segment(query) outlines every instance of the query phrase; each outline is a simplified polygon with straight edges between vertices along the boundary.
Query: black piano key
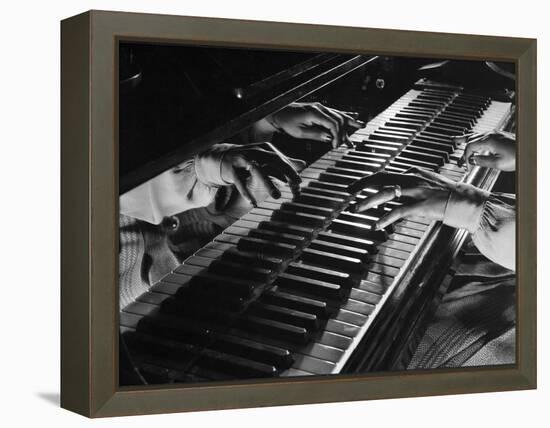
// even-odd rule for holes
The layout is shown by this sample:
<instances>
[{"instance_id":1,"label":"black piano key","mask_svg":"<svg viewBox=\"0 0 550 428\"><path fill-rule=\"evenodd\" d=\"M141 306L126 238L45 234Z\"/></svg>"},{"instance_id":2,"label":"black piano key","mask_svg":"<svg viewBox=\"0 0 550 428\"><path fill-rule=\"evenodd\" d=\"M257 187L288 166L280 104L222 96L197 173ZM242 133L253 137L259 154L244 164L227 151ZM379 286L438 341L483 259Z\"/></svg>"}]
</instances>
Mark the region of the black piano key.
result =
<instances>
[{"instance_id":1,"label":"black piano key","mask_svg":"<svg viewBox=\"0 0 550 428\"><path fill-rule=\"evenodd\" d=\"M348 185L353 183L359 178L361 178L363 174L360 172L355 173L357 174L352 175L348 173L343 174L332 172L324 172L319 175L319 181L331 184L333 183L338 184Z\"/></svg>"},{"instance_id":2,"label":"black piano key","mask_svg":"<svg viewBox=\"0 0 550 428\"><path fill-rule=\"evenodd\" d=\"M253 265L249 265L238 263L231 261L205 258L200 256L193 256L185 260L185 264L208 268L208 272L220 275L230 275L236 278L243 278L263 282L267 282L274 278L276 272L270 269Z\"/></svg>"},{"instance_id":3,"label":"black piano key","mask_svg":"<svg viewBox=\"0 0 550 428\"><path fill-rule=\"evenodd\" d=\"M435 124L440 124L444 126L452 126L457 127L464 130L470 129L472 125L471 121L456 119L458 118L447 117L440 115L432 122Z\"/></svg>"},{"instance_id":4,"label":"black piano key","mask_svg":"<svg viewBox=\"0 0 550 428\"><path fill-rule=\"evenodd\" d=\"M224 334L216 337L215 341L208 348L221 351L225 353L237 355L252 360L270 364L276 366L278 370L289 368L294 361L292 357L291 352L287 349L251 340L233 335Z\"/></svg>"},{"instance_id":5,"label":"black piano key","mask_svg":"<svg viewBox=\"0 0 550 428\"><path fill-rule=\"evenodd\" d=\"M302 236L308 239L308 240L312 238L315 232L315 229L311 227L300 226L284 222L274 221L263 221L258 224L258 229L263 230L267 230L279 233L287 233L293 235L297 235Z\"/></svg>"},{"instance_id":6,"label":"black piano key","mask_svg":"<svg viewBox=\"0 0 550 428\"><path fill-rule=\"evenodd\" d=\"M447 158L447 154L442 155L440 154L436 154L432 151L427 151L421 149L417 150L413 148L407 148L401 152L399 157L409 159L415 159L420 161L432 163L436 166L442 166L446 162Z\"/></svg>"},{"instance_id":7,"label":"black piano key","mask_svg":"<svg viewBox=\"0 0 550 428\"><path fill-rule=\"evenodd\" d=\"M291 259L297 256L300 250L295 245L283 243L279 243L256 238L247 237L245 238L240 238L237 244L237 248L242 251L247 251L256 252L260 255L273 255Z\"/></svg>"},{"instance_id":8,"label":"black piano key","mask_svg":"<svg viewBox=\"0 0 550 428\"><path fill-rule=\"evenodd\" d=\"M238 320L238 325L242 328L253 332L262 335L280 340L287 340L293 343L304 344L308 342L310 335L309 331L306 328L285 323L253 315L245 315Z\"/></svg>"},{"instance_id":9,"label":"black piano key","mask_svg":"<svg viewBox=\"0 0 550 428\"><path fill-rule=\"evenodd\" d=\"M298 248L302 248L309 243L310 239L302 235L297 235L289 233L286 233L263 229L251 229L248 234L249 238L250 237L261 239L269 241L290 244L295 246Z\"/></svg>"},{"instance_id":10,"label":"black piano key","mask_svg":"<svg viewBox=\"0 0 550 428\"><path fill-rule=\"evenodd\" d=\"M264 303L255 303L248 308L248 314L259 316L269 319L279 321L293 325L304 327L310 331L316 331L320 325L320 319L318 319L316 315L277 305Z\"/></svg>"},{"instance_id":11,"label":"black piano key","mask_svg":"<svg viewBox=\"0 0 550 428\"><path fill-rule=\"evenodd\" d=\"M385 127L410 129L416 131L417 131L422 128L422 124L409 122L393 120L390 120L385 123Z\"/></svg>"},{"instance_id":12,"label":"black piano key","mask_svg":"<svg viewBox=\"0 0 550 428\"><path fill-rule=\"evenodd\" d=\"M203 345L209 343L213 337L213 333L211 329L195 320L186 319L157 313L153 316L142 316L133 312L123 310L120 314L120 324L124 326L134 328L138 331L154 335L159 335L181 341L185 343L197 345ZM139 311L138 307L134 306L128 310ZM136 321L135 317L138 317L137 325L134 324Z\"/></svg>"},{"instance_id":13,"label":"black piano key","mask_svg":"<svg viewBox=\"0 0 550 428\"><path fill-rule=\"evenodd\" d=\"M369 163L373 165L377 165L377 168L372 170L373 172L379 169L391 158L391 154L379 152L370 152L351 151L341 159L345 161L350 161L362 163Z\"/></svg>"},{"instance_id":14,"label":"black piano key","mask_svg":"<svg viewBox=\"0 0 550 428\"><path fill-rule=\"evenodd\" d=\"M326 218L330 218L334 215L334 210L329 208L295 202L286 202L281 205L281 209L286 210L292 212L297 212L316 215Z\"/></svg>"},{"instance_id":15,"label":"black piano key","mask_svg":"<svg viewBox=\"0 0 550 428\"><path fill-rule=\"evenodd\" d=\"M283 273L277 279L276 284L281 288L285 290L292 290L327 299L340 300L344 297L344 289L341 285L326 282L291 274Z\"/></svg>"},{"instance_id":16,"label":"black piano key","mask_svg":"<svg viewBox=\"0 0 550 428\"><path fill-rule=\"evenodd\" d=\"M413 141L403 152L409 152L423 154L427 154L433 156L437 161L441 163L440 166L442 166L449 161L450 157L448 151L431 147L417 143Z\"/></svg>"},{"instance_id":17,"label":"black piano key","mask_svg":"<svg viewBox=\"0 0 550 428\"><path fill-rule=\"evenodd\" d=\"M191 283L192 289L200 289L200 291L208 291L214 293L220 293L227 295L244 298L249 298L255 289L259 284L257 281L244 279L234 278L227 275L219 275L207 273L202 273L192 278Z\"/></svg>"},{"instance_id":18,"label":"black piano key","mask_svg":"<svg viewBox=\"0 0 550 428\"><path fill-rule=\"evenodd\" d=\"M301 189L301 194L314 195L319 195L333 198L340 199L345 202L349 201L351 196L348 192L341 191L341 187L339 190L326 189L321 187L315 187L310 185L310 186Z\"/></svg>"},{"instance_id":19,"label":"black piano key","mask_svg":"<svg viewBox=\"0 0 550 428\"><path fill-rule=\"evenodd\" d=\"M268 290L262 294L261 299L266 302L279 305L313 314L323 319L327 318L330 314L330 310L325 301L310 298L296 295L279 290Z\"/></svg>"},{"instance_id":20,"label":"black piano key","mask_svg":"<svg viewBox=\"0 0 550 428\"><path fill-rule=\"evenodd\" d=\"M425 122L431 119L434 116L431 114L411 113L403 112L399 112L395 114L396 119L397 118L414 119L419 119Z\"/></svg>"},{"instance_id":21,"label":"black piano key","mask_svg":"<svg viewBox=\"0 0 550 428\"><path fill-rule=\"evenodd\" d=\"M350 160L350 157L348 157L347 160L342 160L335 162L335 166L339 168L361 171L374 172L381 168L382 164L381 163L361 161Z\"/></svg>"},{"instance_id":22,"label":"black piano key","mask_svg":"<svg viewBox=\"0 0 550 428\"><path fill-rule=\"evenodd\" d=\"M303 189L299 196L295 198L296 202L311 205L315 205L323 207L331 208L333 210L338 210L345 204L345 199L333 197L321 195L316 195L308 192Z\"/></svg>"},{"instance_id":23,"label":"black piano key","mask_svg":"<svg viewBox=\"0 0 550 428\"><path fill-rule=\"evenodd\" d=\"M406 165L411 167L415 167L432 170L433 171L437 171L440 165L436 163L422 160L415 159L410 157L410 153L404 153L396 156L394 160L390 162L390 165Z\"/></svg>"},{"instance_id":24,"label":"black piano key","mask_svg":"<svg viewBox=\"0 0 550 428\"><path fill-rule=\"evenodd\" d=\"M195 364L204 367L213 369L217 371L225 372L240 378L251 378L272 377L277 375L278 371L276 367L272 365L244 358L239 356L227 354L211 349L204 349Z\"/></svg>"},{"instance_id":25,"label":"black piano key","mask_svg":"<svg viewBox=\"0 0 550 428\"><path fill-rule=\"evenodd\" d=\"M222 259L265 268L270 269L276 272L284 268L284 263L283 259L277 257L265 256L262 257L256 253L252 252L247 252L241 251L236 248L232 248L222 253L221 257ZM196 254L200 255L200 251Z\"/></svg>"},{"instance_id":26,"label":"black piano key","mask_svg":"<svg viewBox=\"0 0 550 428\"><path fill-rule=\"evenodd\" d=\"M470 128L474 126L476 122L476 119L470 115L447 111L443 111L437 118L453 120L466 124L467 125L465 126Z\"/></svg>"},{"instance_id":27,"label":"black piano key","mask_svg":"<svg viewBox=\"0 0 550 428\"><path fill-rule=\"evenodd\" d=\"M300 226L303 225L314 228L324 228L328 224L330 220L323 216L316 215L299 212L294 212L286 210L278 210L273 213L272 219L276 221L285 222L298 225Z\"/></svg>"},{"instance_id":28,"label":"black piano key","mask_svg":"<svg viewBox=\"0 0 550 428\"><path fill-rule=\"evenodd\" d=\"M369 136L369 140L376 141L384 141L393 142L397 143L401 145L405 144L408 141L409 137L407 136L392 133L380 132L375 132Z\"/></svg>"},{"instance_id":29,"label":"black piano key","mask_svg":"<svg viewBox=\"0 0 550 428\"><path fill-rule=\"evenodd\" d=\"M333 268L339 269L345 272L347 271L352 272L360 272L365 269L362 260L355 258L344 256L330 252L321 251L311 248L307 248L302 252L301 259L307 263L315 264L321 266L329 266Z\"/></svg>"},{"instance_id":30,"label":"black piano key","mask_svg":"<svg viewBox=\"0 0 550 428\"><path fill-rule=\"evenodd\" d=\"M349 183L347 184L338 183L334 182L312 181L308 184L309 189L310 188L316 188L326 190L339 192L343 192L349 194L350 194L348 190L349 186Z\"/></svg>"},{"instance_id":31,"label":"black piano key","mask_svg":"<svg viewBox=\"0 0 550 428\"><path fill-rule=\"evenodd\" d=\"M352 279L349 273L329 269L322 267L310 265L303 263L291 262L287 268L286 273L310 278L328 282L338 284L344 287L351 287L352 283Z\"/></svg>"},{"instance_id":32,"label":"black piano key","mask_svg":"<svg viewBox=\"0 0 550 428\"><path fill-rule=\"evenodd\" d=\"M426 150L433 150L437 152L441 152L445 153L449 157L453 153L454 149L452 145L450 144L432 141L418 137L413 140L408 147L413 150L425 149Z\"/></svg>"},{"instance_id":33,"label":"black piano key","mask_svg":"<svg viewBox=\"0 0 550 428\"><path fill-rule=\"evenodd\" d=\"M457 113L462 114L469 117L473 117L477 119L478 119L482 116L482 112L478 109L474 109L464 108L463 106L455 105L449 105L445 110L446 112Z\"/></svg>"}]
</instances>

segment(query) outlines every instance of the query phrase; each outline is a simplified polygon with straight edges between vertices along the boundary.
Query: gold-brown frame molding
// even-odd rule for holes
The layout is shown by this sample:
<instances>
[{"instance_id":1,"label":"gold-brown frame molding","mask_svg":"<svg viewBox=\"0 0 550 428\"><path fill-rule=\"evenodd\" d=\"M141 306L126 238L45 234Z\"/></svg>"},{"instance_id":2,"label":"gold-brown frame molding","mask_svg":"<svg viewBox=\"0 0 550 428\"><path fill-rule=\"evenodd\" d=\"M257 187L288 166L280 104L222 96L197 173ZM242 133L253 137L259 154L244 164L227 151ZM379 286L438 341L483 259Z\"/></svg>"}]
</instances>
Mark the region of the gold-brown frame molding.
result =
<instances>
[{"instance_id":1,"label":"gold-brown frame molding","mask_svg":"<svg viewBox=\"0 0 550 428\"><path fill-rule=\"evenodd\" d=\"M94 417L358 400L527 389L536 388L536 40L530 39L250 21L99 11L90 11L61 22L61 176L61 407L87 416ZM517 362L513 366L350 375L289 379L261 380L158 387L118 387L117 365L118 347L117 261L118 249L118 176L115 75L117 56L117 42L120 38L224 46L360 53L441 58L478 59L515 62L517 69L518 206L517 247Z\"/></svg>"}]
</instances>

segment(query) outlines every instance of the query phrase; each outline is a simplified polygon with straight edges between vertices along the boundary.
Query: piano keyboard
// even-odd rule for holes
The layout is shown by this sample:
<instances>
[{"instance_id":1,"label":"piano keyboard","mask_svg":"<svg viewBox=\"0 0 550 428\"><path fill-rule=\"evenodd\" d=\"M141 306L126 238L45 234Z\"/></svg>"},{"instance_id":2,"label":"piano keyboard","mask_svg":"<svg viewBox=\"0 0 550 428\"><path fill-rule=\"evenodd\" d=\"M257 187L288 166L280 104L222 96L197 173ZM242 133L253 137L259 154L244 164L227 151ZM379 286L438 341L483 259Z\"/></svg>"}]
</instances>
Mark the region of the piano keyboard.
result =
<instances>
[{"instance_id":1,"label":"piano keyboard","mask_svg":"<svg viewBox=\"0 0 550 428\"><path fill-rule=\"evenodd\" d=\"M483 132L503 128L511 113L511 104L452 89L428 87L409 91L350 138L357 145L352 148L342 146L328 152L302 172L303 186L300 196L294 197L288 188L283 188L280 200L268 199L252 210L121 311L120 323L135 363L150 381L159 383L283 376L327 375L342 372L360 343L365 339L415 259L435 224L419 218L403 219L382 232L373 229L373 223L400 203L392 202L360 214L351 213L347 209L361 198L368 197L375 189L365 189L356 195L349 193L349 185L362 176L382 170L400 172L416 167L438 172L457 181L464 179L465 170L455 165L465 147L456 145L450 137L472 131Z\"/></svg>"}]
</instances>

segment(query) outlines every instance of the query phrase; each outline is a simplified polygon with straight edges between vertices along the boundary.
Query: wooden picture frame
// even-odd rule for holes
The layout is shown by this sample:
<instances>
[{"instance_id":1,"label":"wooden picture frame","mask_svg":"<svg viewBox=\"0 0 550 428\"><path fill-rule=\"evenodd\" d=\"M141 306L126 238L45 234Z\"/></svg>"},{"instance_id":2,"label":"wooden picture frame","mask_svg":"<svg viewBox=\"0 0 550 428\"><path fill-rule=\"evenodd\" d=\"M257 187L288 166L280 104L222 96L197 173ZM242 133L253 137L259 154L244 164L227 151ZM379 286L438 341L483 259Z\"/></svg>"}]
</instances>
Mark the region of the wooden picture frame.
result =
<instances>
[{"instance_id":1,"label":"wooden picture frame","mask_svg":"<svg viewBox=\"0 0 550 428\"><path fill-rule=\"evenodd\" d=\"M61 22L61 117L62 228L61 339L61 407L87 416L95 417L329 402L527 389L536 387L536 40L529 39L262 22L99 11L90 11ZM477 59L514 62L517 68L517 137L519 141L517 187L517 356L515 365L430 371L399 372L288 379L262 380L156 387L118 387L117 222L118 209L117 106L116 82L117 42L120 38L208 45L429 57L438 58Z\"/></svg>"}]
</instances>

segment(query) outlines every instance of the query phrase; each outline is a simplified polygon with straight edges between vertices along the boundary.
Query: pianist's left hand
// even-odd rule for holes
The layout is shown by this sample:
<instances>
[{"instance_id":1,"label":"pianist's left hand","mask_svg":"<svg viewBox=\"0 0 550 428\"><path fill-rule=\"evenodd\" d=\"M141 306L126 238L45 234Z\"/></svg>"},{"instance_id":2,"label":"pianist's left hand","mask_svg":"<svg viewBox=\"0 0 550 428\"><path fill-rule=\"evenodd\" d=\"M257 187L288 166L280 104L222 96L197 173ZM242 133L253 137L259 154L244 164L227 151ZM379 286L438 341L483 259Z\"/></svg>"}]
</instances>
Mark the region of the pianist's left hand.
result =
<instances>
[{"instance_id":1,"label":"pianist's left hand","mask_svg":"<svg viewBox=\"0 0 550 428\"><path fill-rule=\"evenodd\" d=\"M324 142L330 142L334 149L342 144L349 144L348 132L352 132L365 126L365 123L357 119L357 114L352 112L344 112L325 106L320 103L292 103L281 110L266 117L265 119L276 131L283 132L295 138L307 139Z\"/></svg>"}]
</instances>

